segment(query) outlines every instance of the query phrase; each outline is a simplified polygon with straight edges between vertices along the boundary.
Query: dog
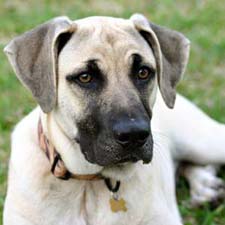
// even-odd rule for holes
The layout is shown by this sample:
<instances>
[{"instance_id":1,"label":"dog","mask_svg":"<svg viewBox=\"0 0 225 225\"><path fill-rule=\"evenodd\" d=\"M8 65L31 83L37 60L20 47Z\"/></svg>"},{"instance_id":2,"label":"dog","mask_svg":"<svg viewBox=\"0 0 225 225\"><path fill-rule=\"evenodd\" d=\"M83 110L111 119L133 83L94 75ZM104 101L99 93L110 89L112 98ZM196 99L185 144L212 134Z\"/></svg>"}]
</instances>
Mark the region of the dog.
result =
<instances>
[{"instance_id":1,"label":"dog","mask_svg":"<svg viewBox=\"0 0 225 225\"><path fill-rule=\"evenodd\" d=\"M90 17L73 21L66 17L55 18L13 39L4 49L19 80L31 91L39 106L35 109L16 126L12 136L12 148L8 181L8 187L4 210L4 225L116 225L183 225L178 209L175 192L175 173L180 162L188 162L184 168L183 173L190 184L192 200L195 204L218 199L224 191L223 181L216 176L216 167L225 162L225 127L209 117L183 96L176 94L176 86L182 77L188 62L190 42L183 34L154 24L140 14L135 14L128 19L105 17Z\"/></svg>"}]
</instances>

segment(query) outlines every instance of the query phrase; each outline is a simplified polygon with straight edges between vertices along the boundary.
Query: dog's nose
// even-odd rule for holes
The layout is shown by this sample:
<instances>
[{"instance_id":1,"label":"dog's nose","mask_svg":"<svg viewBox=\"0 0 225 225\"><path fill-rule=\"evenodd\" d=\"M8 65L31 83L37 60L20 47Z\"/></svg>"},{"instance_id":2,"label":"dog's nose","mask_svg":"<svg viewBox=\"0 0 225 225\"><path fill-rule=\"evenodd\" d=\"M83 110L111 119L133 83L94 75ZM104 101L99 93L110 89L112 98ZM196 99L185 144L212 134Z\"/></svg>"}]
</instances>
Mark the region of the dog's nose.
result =
<instances>
[{"instance_id":1,"label":"dog's nose","mask_svg":"<svg viewBox=\"0 0 225 225\"><path fill-rule=\"evenodd\" d=\"M136 147L140 147L144 145L148 138L150 133L150 126L149 121L142 119L131 119L128 121L122 121L115 123L113 127L113 131L115 138L118 143L124 147L130 146L131 148L133 144Z\"/></svg>"}]
</instances>

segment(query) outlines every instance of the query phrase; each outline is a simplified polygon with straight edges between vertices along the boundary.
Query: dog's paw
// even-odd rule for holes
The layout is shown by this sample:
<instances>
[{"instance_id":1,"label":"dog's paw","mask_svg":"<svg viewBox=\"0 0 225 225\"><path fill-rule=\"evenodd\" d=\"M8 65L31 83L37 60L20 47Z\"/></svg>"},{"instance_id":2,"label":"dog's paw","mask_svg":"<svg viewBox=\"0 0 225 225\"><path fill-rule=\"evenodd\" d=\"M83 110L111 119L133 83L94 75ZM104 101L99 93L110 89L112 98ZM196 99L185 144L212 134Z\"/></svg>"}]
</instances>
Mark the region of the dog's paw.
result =
<instances>
[{"instance_id":1,"label":"dog's paw","mask_svg":"<svg viewBox=\"0 0 225 225\"><path fill-rule=\"evenodd\" d=\"M188 180L190 186L191 202L191 206L194 207L198 207L203 205L206 203L210 203L211 206L214 207L218 206L225 198L225 185L224 181L216 176L216 169L212 166L203 166L205 167L197 166L189 166L187 167L185 172L185 176Z\"/></svg>"}]
</instances>

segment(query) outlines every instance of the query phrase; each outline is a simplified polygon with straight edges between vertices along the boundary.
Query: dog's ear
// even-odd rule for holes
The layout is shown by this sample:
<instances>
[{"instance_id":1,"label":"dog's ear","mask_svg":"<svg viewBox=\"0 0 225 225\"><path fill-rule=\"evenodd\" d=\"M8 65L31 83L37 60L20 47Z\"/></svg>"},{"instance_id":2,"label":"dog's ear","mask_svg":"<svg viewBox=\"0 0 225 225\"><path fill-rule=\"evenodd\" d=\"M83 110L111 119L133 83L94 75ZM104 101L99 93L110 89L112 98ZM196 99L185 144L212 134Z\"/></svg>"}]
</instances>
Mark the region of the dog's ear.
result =
<instances>
[{"instance_id":1,"label":"dog's ear","mask_svg":"<svg viewBox=\"0 0 225 225\"><path fill-rule=\"evenodd\" d=\"M181 78L185 70L188 61L189 55L190 42L185 36L180 33L154 24L150 22L142 15L138 14L134 14L131 18L136 28L148 43L152 49L156 60L158 80L160 91L165 102L169 108L173 108L174 106L176 95L176 91L175 89L177 84Z\"/></svg>"},{"instance_id":2,"label":"dog's ear","mask_svg":"<svg viewBox=\"0 0 225 225\"><path fill-rule=\"evenodd\" d=\"M39 104L44 112L47 113L51 111L54 107L56 103L56 88L57 64L57 60L59 51L75 30L75 25L66 17L58 17L47 22L29 31L14 39L6 46L4 50L18 78L24 83L26 87L31 90L32 94Z\"/></svg>"}]
</instances>

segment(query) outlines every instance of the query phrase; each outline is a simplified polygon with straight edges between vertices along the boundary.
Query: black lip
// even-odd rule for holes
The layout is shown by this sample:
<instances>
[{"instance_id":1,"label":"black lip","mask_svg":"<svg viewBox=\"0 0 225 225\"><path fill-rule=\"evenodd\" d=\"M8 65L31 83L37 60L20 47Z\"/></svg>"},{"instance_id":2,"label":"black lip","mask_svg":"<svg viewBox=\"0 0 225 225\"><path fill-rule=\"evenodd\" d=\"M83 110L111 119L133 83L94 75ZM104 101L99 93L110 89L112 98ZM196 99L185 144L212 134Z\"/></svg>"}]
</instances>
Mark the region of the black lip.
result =
<instances>
[{"instance_id":1,"label":"black lip","mask_svg":"<svg viewBox=\"0 0 225 225\"><path fill-rule=\"evenodd\" d=\"M125 158L124 158L118 161L117 163L121 163L130 162L135 163L139 161L140 160L142 160L134 156L130 156Z\"/></svg>"},{"instance_id":2,"label":"black lip","mask_svg":"<svg viewBox=\"0 0 225 225\"><path fill-rule=\"evenodd\" d=\"M80 138L79 137L75 137L74 139L77 144L80 144Z\"/></svg>"}]
</instances>

